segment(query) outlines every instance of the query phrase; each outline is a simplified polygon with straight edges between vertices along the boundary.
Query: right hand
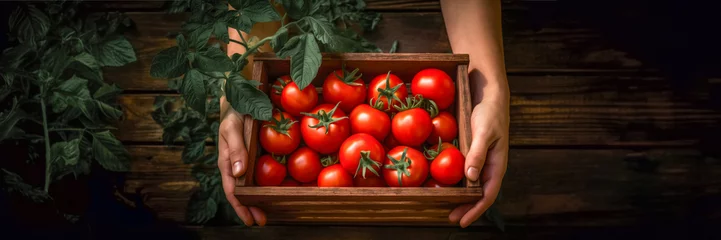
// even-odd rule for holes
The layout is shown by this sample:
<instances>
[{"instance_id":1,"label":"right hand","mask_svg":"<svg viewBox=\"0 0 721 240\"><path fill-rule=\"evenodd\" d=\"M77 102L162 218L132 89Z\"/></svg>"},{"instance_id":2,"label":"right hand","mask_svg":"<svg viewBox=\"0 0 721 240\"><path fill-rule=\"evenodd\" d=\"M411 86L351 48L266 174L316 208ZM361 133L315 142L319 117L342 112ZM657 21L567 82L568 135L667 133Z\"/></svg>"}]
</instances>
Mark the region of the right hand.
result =
<instances>
[{"instance_id":1,"label":"right hand","mask_svg":"<svg viewBox=\"0 0 721 240\"><path fill-rule=\"evenodd\" d=\"M243 137L243 116L231 108L228 108L221 119L218 136L218 145L219 149L218 166L220 171L224 193L228 201L239 217L247 226L252 226L255 222L260 226L264 226L266 222L266 215L261 209L254 207L246 207L241 204L234 194L234 191L236 178L244 175L248 166L248 156ZM223 96L221 102L225 100Z\"/></svg>"}]
</instances>

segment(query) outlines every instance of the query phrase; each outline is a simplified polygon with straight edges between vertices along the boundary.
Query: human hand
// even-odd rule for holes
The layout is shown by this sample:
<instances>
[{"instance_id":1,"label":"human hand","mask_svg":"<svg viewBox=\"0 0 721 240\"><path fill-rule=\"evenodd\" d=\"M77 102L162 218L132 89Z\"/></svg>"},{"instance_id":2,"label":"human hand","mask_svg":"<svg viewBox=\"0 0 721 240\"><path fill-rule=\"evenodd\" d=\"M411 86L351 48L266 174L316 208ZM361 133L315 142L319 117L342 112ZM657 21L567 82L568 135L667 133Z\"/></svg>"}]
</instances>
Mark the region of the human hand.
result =
<instances>
[{"instance_id":1,"label":"human hand","mask_svg":"<svg viewBox=\"0 0 721 240\"><path fill-rule=\"evenodd\" d=\"M228 108L222 118L219 128L218 146L219 148L218 166L220 171L223 188L226 198L239 217L247 226L252 226L255 222L260 226L264 226L266 222L266 215L261 209L254 207L246 207L241 204L234 194L235 182L236 178L245 174L248 164L248 156L243 137L243 119L241 115L231 108ZM226 100L222 97L221 102Z\"/></svg>"},{"instance_id":2,"label":"human hand","mask_svg":"<svg viewBox=\"0 0 721 240\"><path fill-rule=\"evenodd\" d=\"M502 180L507 168L509 144L509 101L507 88L499 88L485 87L482 99L474 108L471 115L472 143L466 156L465 169L466 177L473 181L480 179L483 189L483 198L474 205L470 204L459 206L450 213L449 220L454 223L460 223L461 227L465 228L478 219L494 202L500 190Z\"/></svg>"}]
</instances>

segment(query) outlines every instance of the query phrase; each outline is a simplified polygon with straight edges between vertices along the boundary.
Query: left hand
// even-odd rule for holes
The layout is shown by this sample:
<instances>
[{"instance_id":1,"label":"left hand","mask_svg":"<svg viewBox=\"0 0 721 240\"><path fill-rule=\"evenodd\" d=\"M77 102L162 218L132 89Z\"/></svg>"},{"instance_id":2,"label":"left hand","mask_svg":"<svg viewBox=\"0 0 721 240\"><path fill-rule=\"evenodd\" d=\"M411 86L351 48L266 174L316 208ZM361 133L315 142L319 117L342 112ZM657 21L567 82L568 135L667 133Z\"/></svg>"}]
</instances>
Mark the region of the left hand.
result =
<instances>
[{"instance_id":1,"label":"left hand","mask_svg":"<svg viewBox=\"0 0 721 240\"><path fill-rule=\"evenodd\" d=\"M480 178L483 189L483 198L474 205L468 204L459 206L450 213L449 220L454 223L460 223L461 227L465 228L478 219L494 202L500 190L502 180L507 168L509 145L509 101L507 88L500 88L497 92L485 87L482 101L473 108L471 119L472 143L466 156L465 173L467 178L474 181Z\"/></svg>"}]
</instances>

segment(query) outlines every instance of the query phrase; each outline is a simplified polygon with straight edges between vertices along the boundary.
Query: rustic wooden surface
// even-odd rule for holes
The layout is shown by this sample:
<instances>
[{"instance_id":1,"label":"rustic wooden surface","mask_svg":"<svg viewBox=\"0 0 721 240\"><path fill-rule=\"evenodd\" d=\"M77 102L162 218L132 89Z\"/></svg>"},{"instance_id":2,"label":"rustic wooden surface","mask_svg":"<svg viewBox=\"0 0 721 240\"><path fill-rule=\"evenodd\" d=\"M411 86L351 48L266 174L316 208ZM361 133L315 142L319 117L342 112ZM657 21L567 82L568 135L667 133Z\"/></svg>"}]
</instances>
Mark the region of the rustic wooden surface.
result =
<instances>
[{"instance_id":1,"label":"rustic wooden surface","mask_svg":"<svg viewBox=\"0 0 721 240\"><path fill-rule=\"evenodd\" d=\"M711 108L705 108L690 100L678 99L667 80L659 77L595 76L575 76L547 75L545 76L508 76L511 92L511 115L510 142L512 146L532 146L537 145L574 146L690 146L699 142L698 130L716 129L721 121L721 113ZM123 95L120 100L124 107L125 121L121 122L116 133L119 139L128 142L157 142L161 140L162 130L150 116L155 95L135 93ZM694 99L709 99L704 93L694 93ZM177 94L165 94L169 96L177 96Z\"/></svg>"},{"instance_id":2,"label":"rustic wooden surface","mask_svg":"<svg viewBox=\"0 0 721 240\"><path fill-rule=\"evenodd\" d=\"M702 232L705 226L721 222L721 179L721 161L710 153L717 153L721 111L718 105L721 80L697 73L702 69L717 68L718 64L695 64L687 58L673 58L668 56L690 56L679 51L658 51L683 42L689 47L712 42L710 37L699 43L691 43L672 32L688 33L705 32L706 28L680 24L662 24L655 28L647 28L643 25L653 20L636 17L618 12L592 13L590 9L646 9L635 4L617 4L604 1L584 1L588 6L562 1L503 1L504 46L511 92L511 152L499 206L510 225L504 235L490 227L462 230L454 228L367 228L284 226L245 229L232 227L195 228L203 238L322 239L338 239L345 235L361 239L379 239L399 237L418 239L482 239L512 238L589 239L628 238L641 231L644 237L669 238ZM149 116L156 95L178 96L167 89L167 81L149 78L148 71L153 54L173 44L174 39L166 37L167 32L177 31L184 16L161 13L158 1L105 1L97 4L110 9L128 11L139 30L129 36L138 53L138 62L126 67L106 70L106 78L127 90L120 99L126 119L118 125L117 136L126 143L133 157L132 170L126 182L125 192L140 190L147 198L146 204L162 219L182 224L188 198L199 185L190 174L190 166L180 162L181 146L165 147L160 142L161 130ZM383 12L377 31L364 34L386 51L394 41L399 40L399 52L450 52L438 1L390 0L366 0L369 9ZM711 49L696 48L687 52L707 52L708 59L714 59ZM676 21L695 21L714 14L696 14L692 19Z\"/></svg>"}]
</instances>

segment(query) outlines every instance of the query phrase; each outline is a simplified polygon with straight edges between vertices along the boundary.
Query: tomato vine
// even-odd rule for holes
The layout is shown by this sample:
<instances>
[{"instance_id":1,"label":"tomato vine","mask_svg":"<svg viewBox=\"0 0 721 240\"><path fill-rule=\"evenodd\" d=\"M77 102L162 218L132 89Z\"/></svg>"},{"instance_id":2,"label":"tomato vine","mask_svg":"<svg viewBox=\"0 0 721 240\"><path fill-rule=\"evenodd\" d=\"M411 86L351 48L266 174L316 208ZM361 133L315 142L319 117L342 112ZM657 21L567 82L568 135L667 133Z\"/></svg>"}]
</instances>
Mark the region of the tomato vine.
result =
<instances>
[{"instance_id":1,"label":"tomato vine","mask_svg":"<svg viewBox=\"0 0 721 240\"><path fill-rule=\"evenodd\" d=\"M377 46L361 37L350 27L359 25L363 31L374 30L380 19L380 14L365 11L365 2L361 0L193 0L170 1L168 13L189 12L189 17L182 27L182 31L175 36L176 44L159 52L154 58L150 71L151 77L168 79L170 88L181 93L182 99L167 97L156 97L153 119L163 127L163 141L167 144L173 144L180 138L185 146L181 157L185 164L194 164L193 174L200 182L200 190L194 193L188 206L188 221L197 224L204 224L213 219L221 221L231 220L241 223L225 199L217 169L217 150L206 143L208 139L217 144L219 121L219 98L225 95L232 108L242 114L247 114L258 120L270 120L272 116L272 105L269 96L257 88L259 82L248 78L242 74L250 55L260 52L262 44L269 43L277 56L290 59L289 75L300 90L308 86L316 75L321 62L321 52L382 52ZM263 22L280 22L281 26L273 35L260 39L256 35L247 39L241 35L241 40L229 39L228 28L249 33L255 24ZM232 42L245 47L246 52L228 57L221 48L221 44L228 44ZM277 9L283 9L285 13L281 15Z\"/></svg>"}]
</instances>

